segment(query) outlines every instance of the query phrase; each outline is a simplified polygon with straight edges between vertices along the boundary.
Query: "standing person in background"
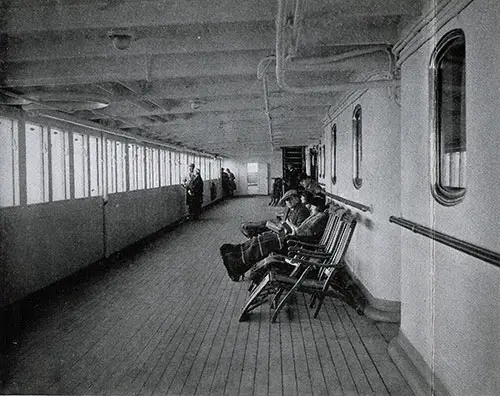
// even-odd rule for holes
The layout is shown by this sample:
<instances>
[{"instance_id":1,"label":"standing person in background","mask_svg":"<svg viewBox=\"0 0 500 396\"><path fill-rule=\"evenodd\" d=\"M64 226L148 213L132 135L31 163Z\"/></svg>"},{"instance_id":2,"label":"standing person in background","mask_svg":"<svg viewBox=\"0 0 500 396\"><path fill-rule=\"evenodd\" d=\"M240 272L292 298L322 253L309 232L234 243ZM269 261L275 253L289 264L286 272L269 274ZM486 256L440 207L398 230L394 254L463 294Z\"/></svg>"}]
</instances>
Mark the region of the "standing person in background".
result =
<instances>
[{"instance_id":1,"label":"standing person in background","mask_svg":"<svg viewBox=\"0 0 500 396\"><path fill-rule=\"evenodd\" d=\"M225 198L229 197L230 193L230 186L229 175L225 172L224 168L221 168L221 181L223 194L223 198Z\"/></svg>"},{"instance_id":2,"label":"standing person in background","mask_svg":"<svg viewBox=\"0 0 500 396\"><path fill-rule=\"evenodd\" d=\"M192 198L191 200L191 204L189 208L190 212L190 220L198 220L201 214L203 201L203 181L201 177L201 172L198 167L195 171L195 176L190 184L189 189Z\"/></svg>"},{"instance_id":3,"label":"standing person in background","mask_svg":"<svg viewBox=\"0 0 500 396\"><path fill-rule=\"evenodd\" d=\"M186 190L186 204L188 207L188 211L189 219L193 220L198 217L201 212L201 206L198 202L199 198L199 192L200 188L199 183L201 182L201 195L203 195L203 183L200 175L195 172L195 165L190 163L189 168L189 173L184 179L182 184Z\"/></svg>"},{"instance_id":4,"label":"standing person in background","mask_svg":"<svg viewBox=\"0 0 500 396\"><path fill-rule=\"evenodd\" d=\"M235 175L231 172L229 168L226 168L226 171L229 177L229 193L231 197L234 197L234 191L236 190Z\"/></svg>"},{"instance_id":5,"label":"standing person in background","mask_svg":"<svg viewBox=\"0 0 500 396\"><path fill-rule=\"evenodd\" d=\"M288 164L286 168L284 173L285 189L286 191L291 190L297 190L299 186L299 175L300 171L293 166L292 164Z\"/></svg>"},{"instance_id":6,"label":"standing person in background","mask_svg":"<svg viewBox=\"0 0 500 396\"><path fill-rule=\"evenodd\" d=\"M193 179L194 179L195 175L194 168L195 170L195 164L193 163L188 165L188 174L183 180L182 185L186 190L186 204L189 208L190 200L190 196L189 192L188 187Z\"/></svg>"}]
</instances>

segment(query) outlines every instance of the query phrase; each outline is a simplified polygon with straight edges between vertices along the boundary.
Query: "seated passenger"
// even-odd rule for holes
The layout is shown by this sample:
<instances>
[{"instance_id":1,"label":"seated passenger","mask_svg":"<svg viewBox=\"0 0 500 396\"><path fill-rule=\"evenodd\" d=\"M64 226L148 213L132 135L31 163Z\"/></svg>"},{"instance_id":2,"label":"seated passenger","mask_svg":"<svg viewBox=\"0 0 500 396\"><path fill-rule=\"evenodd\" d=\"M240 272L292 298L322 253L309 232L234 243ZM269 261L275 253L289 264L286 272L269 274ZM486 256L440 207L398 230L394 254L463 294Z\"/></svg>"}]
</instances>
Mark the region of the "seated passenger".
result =
<instances>
[{"instance_id":1,"label":"seated passenger","mask_svg":"<svg viewBox=\"0 0 500 396\"><path fill-rule=\"evenodd\" d=\"M295 226L299 226L309 215L309 211L301 201L300 196L296 190L288 190L283 196L278 203L280 205L286 204L286 210L282 220L273 227L275 230L275 226L279 231L286 220ZM240 229L243 234L249 238L251 238L257 235L270 230L269 225L273 226L273 224L269 224L269 221L261 221L257 222L245 222L241 224Z\"/></svg>"},{"instance_id":2,"label":"seated passenger","mask_svg":"<svg viewBox=\"0 0 500 396\"><path fill-rule=\"evenodd\" d=\"M238 281L241 275L242 275L258 262L273 252L277 252L286 253L286 240L289 235L293 235L298 238L314 243L320 240L327 223L328 215L323 212L325 205L325 197L321 195L317 195L310 199L311 215L298 226L294 225L288 220L283 224L283 228L288 230L277 233L271 231L265 232L254 237L241 244L236 245L228 244L221 245L220 251L223 261L229 276L234 281Z\"/></svg>"},{"instance_id":3,"label":"seated passenger","mask_svg":"<svg viewBox=\"0 0 500 396\"><path fill-rule=\"evenodd\" d=\"M324 194L324 190L320 184L316 181L312 179L312 177L304 173L300 175L299 179L299 183L302 189L306 191L308 191L314 195L319 194Z\"/></svg>"}]
</instances>

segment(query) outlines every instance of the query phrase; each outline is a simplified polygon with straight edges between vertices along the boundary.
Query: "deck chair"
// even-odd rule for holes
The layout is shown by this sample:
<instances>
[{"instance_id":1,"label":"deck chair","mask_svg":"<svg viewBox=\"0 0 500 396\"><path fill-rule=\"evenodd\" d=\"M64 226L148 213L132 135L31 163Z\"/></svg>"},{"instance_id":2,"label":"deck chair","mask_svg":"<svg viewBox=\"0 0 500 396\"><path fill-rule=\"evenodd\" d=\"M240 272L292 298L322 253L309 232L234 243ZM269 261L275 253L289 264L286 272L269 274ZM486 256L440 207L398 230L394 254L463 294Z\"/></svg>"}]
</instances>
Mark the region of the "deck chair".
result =
<instances>
[{"instance_id":1,"label":"deck chair","mask_svg":"<svg viewBox=\"0 0 500 396\"><path fill-rule=\"evenodd\" d=\"M276 261L285 261L293 267L297 267L299 265L294 261L288 261L292 258L299 258L305 255L308 256L313 252L320 252L325 253L331 251L332 242L336 237L338 230L340 220L347 211L347 209L337 208L336 211L330 214L321 239L317 244L307 242L297 238L289 238L286 240L287 248L287 253L283 254L273 253L264 260L275 262ZM251 293L258 283L252 282L247 290Z\"/></svg>"},{"instance_id":2,"label":"deck chair","mask_svg":"<svg viewBox=\"0 0 500 396\"><path fill-rule=\"evenodd\" d=\"M311 307L317 299L318 302L314 315L314 317L317 317L324 300L328 296L336 298L355 308L358 313L362 315L364 308L364 300L357 290L353 282L336 282L336 276L340 270L344 268L345 264L343 260L356 226L356 220L353 216L349 216L349 219L342 219L341 224L341 229L335 244L333 252L327 260L305 260L301 265L306 266L299 277L295 277L279 274L272 271L267 275L265 281L271 284L277 290L275 295L279 297L284 291L288 291L285 295L279 302L275 301L276 305L272 318L274 323L283 307L296 291L312 295L312 300ZM314 269L319 269L317 278L313 279L307 277L308 273Z\"/></svg>"},{"instance_id":3,"label":"deck chair","mask_svg":"<svg viewBox=\"0 0 500 396\"><path fill-rule=\"evenodd\" d=\"M293 237L288 237L286 240L288 254L287 252L287 257L298 257L303 249L304 250L323 251L328 250L328 242L340 219L347 210L339 207L334 212L330 213L321 239L317 244L309 243L303 240ZM271 259L274 260L280 257L286 257L282 254L272 254ZM255 283L251 283L248 289L250 293L256 285Z\"/></svg>"},{"instance_id":4,"label":"deck chair","mask_svg":"<svg viewBox=\"0 0 500 396\"><path fill-rule=\"evenodd\" d=\"M341 209L330 215L329 222L330 226L325 228L324 237L326 233L328 239L324 240L324 244L317 244L322 248L317 250L313 250L297 247L289 252L288 256L280 255L269 256L269 260L284 261L294 269L290 272L289 276L296 279L301 273L301 271L309 265L311 260L318 262L326 262L330 257L335 248L335 243L341 234L343 217L351 214L345 209ZM244 322L248 317L249 312L268 301L270 295L275 295L274 302L279 298L282 292L279 288L277 289L273 283L269 282L269 277L265 276L261 282L249 288L250 294L245 304L242 309L239 320Z\"/></svg>"},{"instance_id":5,"label":"deck chair","mask_svg":"<svg viewBox=\"0 0 500 396\"><path fill-rule=\"evenodd\" d=\"M329 209L329 216L328 221L325 227L322 237L318 243L312 243L293 237L287 239L288 250L294 252L300 249L304 249L318 251L326 251L328 242L330 238L333 229L338 221L346 211L348 210L338 205Z\"/></svg>"}]
</instances>

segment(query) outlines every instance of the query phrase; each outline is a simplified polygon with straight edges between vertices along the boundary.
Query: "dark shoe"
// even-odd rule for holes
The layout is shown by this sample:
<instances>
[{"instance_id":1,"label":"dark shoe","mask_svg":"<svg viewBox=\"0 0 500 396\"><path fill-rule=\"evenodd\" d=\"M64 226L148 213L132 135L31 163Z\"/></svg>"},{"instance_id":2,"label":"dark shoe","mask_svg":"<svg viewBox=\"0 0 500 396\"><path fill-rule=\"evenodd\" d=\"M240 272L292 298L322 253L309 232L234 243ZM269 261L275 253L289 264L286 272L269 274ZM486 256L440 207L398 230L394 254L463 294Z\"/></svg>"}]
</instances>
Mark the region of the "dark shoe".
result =
<instances>
[{"instance_id":1,"label":"dark shoe","mask_svg":"<svg viewBox=\"0 0 500 396\"><path fill-rule=\"evenodd\" d=\"M220 254L223 255L227 254L228 253L234 252L235 248L236 245L230 244L223 244L220 248Z\"/></svg>"},{"instance_id":2,"label":"dark shoe","mask_svg":"<svg viewBox=\"0 0 500 396\"><path fill-rule=\"evenodd\" d=\"M228 253L220 255L222 256L223 263L225 267L229 277L234 281L237 282L240 280L240 275L235 274L232 269L230 262L230 260L234 255L234 253L230 252Z\"/></svg>"}]
</instances>

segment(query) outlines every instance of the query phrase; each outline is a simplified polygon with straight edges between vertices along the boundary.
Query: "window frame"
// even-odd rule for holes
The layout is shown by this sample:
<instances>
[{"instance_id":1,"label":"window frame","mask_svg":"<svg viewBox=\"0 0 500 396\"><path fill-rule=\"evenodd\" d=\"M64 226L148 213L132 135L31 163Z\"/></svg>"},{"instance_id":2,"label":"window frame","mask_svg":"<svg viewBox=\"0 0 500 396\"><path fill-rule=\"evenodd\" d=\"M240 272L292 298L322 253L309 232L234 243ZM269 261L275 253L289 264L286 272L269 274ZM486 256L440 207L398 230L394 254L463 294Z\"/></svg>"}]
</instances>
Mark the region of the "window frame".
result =
<instances>
[{"instance_id":1,"label":"window frame","mask_svg":"<svg viewBox=\"0 0 500 396\"><path fill-rule=\"evenodd\" d=\"M456 45L458 41L463 41L464 51L463 66L463 83L461 87L460 100L461 111L459 117L464 117L463 125L466 145L466 53L465 33L460 29L454 29L442 36L435 47L432 54L429 67L430 96L429 105L430 103L431 159L431 192L435 200L440 204L444 206L453 206L461 202L465 197L466 191L466 187L457 187L443 186L441 183L442 177L442 165L441 154L443 149L440 111L441 105L441 99L443 95L439 70L441 63L449 49ZM465 165L459 164L465 168L458 170L459 173L466 171Z\"/></svg>"}]
</instances>

